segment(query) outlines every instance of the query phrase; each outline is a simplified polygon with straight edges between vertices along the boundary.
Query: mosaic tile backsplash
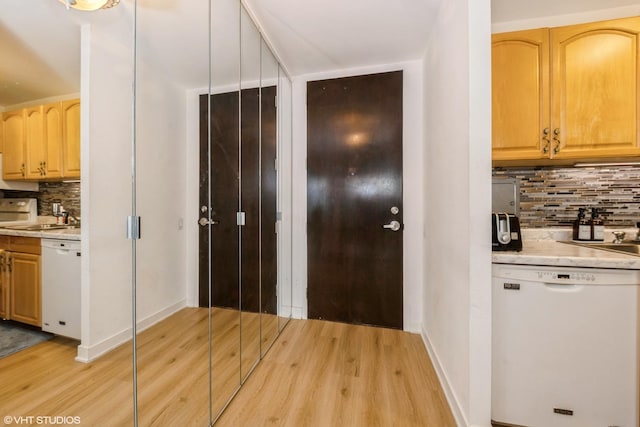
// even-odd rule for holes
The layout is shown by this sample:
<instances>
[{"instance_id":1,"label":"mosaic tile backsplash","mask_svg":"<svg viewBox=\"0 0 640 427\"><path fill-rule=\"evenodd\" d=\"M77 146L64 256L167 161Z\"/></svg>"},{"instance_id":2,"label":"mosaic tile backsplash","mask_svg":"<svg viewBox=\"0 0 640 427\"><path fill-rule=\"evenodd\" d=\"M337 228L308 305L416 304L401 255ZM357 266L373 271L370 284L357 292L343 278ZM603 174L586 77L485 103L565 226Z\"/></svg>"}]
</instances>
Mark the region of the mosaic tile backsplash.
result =
<instances>
[{"instance_id":1,"label":"mosaic tile backsplash","mask_svg":"<svg viewBox=\"0 0 640 427\"><path fill-rule=\"evenodd\" d=\"M32 192L8 190L2 191L4 198L38 198L38 215L52 215L52 203L59 201L67 212L80 219L80 204L81 200L80 195L80 182L41 182L39 185L39 192Z\"/></svg>"},{"instance_id":2,"label":"mosaic tile backsplash","mask_svg":"<svg viewBox=\"0 0 640 427\"><path fill-rule=\"evenodd\" d=\"M607 227L635 227L640 220L640 166L599 166L583 168L546 168L494 169L492 175L513 177L520 179L520 216L521 226L526 228L561 227L571 226L577 216L579 207L588 208L589 214L592 207L598 208Z\"/></svg>"}]
</instances>

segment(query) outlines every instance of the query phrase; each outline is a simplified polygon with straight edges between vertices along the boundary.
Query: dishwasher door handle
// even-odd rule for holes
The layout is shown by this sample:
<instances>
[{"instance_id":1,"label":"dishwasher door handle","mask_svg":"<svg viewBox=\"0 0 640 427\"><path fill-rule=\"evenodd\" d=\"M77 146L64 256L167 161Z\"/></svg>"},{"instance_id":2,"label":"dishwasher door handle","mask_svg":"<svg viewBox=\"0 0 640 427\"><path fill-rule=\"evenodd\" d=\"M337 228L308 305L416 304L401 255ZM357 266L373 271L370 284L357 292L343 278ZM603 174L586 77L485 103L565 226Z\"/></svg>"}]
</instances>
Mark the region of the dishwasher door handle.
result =
<instances>
[{"instance_id":1,"label":"dishwasher door handle","mask_svg":"<svg viewBox=\"0 0 640 427\"><path fill-rule=\"evenodd\" d=\"M544 288L554 292L580 292L584 289L584 285L580 284L568 283L550 283L546 282L542 284L546 287Z\"/></svg>"}]
</instances>

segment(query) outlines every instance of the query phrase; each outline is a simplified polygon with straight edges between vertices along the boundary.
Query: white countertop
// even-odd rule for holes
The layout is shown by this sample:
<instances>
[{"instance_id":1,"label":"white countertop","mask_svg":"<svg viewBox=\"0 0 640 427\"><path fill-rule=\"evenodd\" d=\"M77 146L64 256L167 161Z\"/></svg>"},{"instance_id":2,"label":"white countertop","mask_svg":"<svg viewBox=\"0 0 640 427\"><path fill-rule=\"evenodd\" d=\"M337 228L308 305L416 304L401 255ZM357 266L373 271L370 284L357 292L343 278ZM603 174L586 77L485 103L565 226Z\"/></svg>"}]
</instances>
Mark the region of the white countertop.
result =
<instances>
[{"instance_id":1,"label":"white countertop","mask_svg":"<svg viewBox=\"0 0 640 427\"><path fill-rule=\"evenodd\" d=\"M598 249L593 249L560 242L552 239L571 241L570 230L523 230L523 248L522 252L506 251L502 252L498 251L492 252L492 263L534 265L600 268L627 269L640 270L640 256L630 255ZM604 241L612 241L609 232Z\"/></svg>"},{"instance_id":2,"label":"white countertop","mask_svg":"<svg viewBox=\"0 0 640 427\"><path fill-rule=\"evenodd\" d=\"M0 235L28 237L32 237L46 239L77 240L77 241L81 240L81 228L63 229L54 229L46 231L37 231L17 230L0 228ZM39 224L56 224L56 218L51 216L38 216L36 223Z\"/></svg>"},{"instance_id":3,"label":"white countertop","mask_svg":"<svg viewBox=\"0 0 640 427\"><path fill-rule=\"evenodd\" d=\"M4 229L0 228L0 235L31 237L47 239L74 240L81 241L80 228L70 229L58 229L46 231L36 231L16 230Z\"/></svg>"}]
</instances>

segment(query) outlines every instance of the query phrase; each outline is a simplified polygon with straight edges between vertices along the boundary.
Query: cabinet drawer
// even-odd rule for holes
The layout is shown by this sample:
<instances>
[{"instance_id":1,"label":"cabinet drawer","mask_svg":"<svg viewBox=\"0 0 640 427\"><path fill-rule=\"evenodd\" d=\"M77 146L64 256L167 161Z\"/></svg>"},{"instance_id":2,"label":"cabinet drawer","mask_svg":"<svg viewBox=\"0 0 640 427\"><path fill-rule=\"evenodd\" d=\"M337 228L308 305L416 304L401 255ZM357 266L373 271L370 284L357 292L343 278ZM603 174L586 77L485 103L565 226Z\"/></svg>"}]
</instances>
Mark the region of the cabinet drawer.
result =
<instances>
[{"instance_id":1,"label":"cabinet drawer","mask_svg":"<svg viewBox=\"0 0 640 427\"><path fill-rule=\"evenodd\" d=\"M3 237L9 237L9 250L13 252L18 252L39 255L41 254L41 243L40 238L31 237L13 236L0 236Z\"/></svg>"},{"instance_id":2,"label":"cabinet drawer","mask_svg":"<svg viewBox=\"0 0 640 427\"><path fill-rule=\"evenodd\" d=\"M4 235L0 235L0 250L9 250L10 244L10 236Z\"/></svg>"}]
</instances>

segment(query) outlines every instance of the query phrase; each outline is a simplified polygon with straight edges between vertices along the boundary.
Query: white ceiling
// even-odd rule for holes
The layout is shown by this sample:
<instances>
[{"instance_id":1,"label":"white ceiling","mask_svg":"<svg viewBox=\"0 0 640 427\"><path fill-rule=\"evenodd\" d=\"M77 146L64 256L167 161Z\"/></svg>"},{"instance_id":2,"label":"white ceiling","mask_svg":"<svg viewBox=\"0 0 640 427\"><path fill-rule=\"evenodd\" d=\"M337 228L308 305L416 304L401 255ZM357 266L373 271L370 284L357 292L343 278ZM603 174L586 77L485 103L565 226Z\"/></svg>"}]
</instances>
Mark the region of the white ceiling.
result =
<instances>
[{"instance_id":1,"label":"white ceiling","mask_svg":"<svg viewBox=\"0 0 640 427\"><path fill-rule=\"evenodd\" d=\"M420 58L424 52L431 25L443 0L269 0L244 0L259 21L290 74L294 75L399 62ZM127 43L131 36L132 0L124 0L115 8L94 12L68 11L58 0L0 0L0 108L25 102L80 92L80 25L84 23L100 24ZM139 58L152 66L147 69L165 72L168 78L187 88L205 87L208 79L207 25L210 0L139 0L138 23ZM639 0L492 0L492 22L512 21L640 4ZM237 28L240 14L235 0L213 0L214 83L224 84L238 75L237 38ZM234 17L220 18L223 8Z\"/></svg>"},{"instance_id":2,"label":"white ceiling","mask_svg":"<svg viewBox=\"0 0 640 427\"><path fill-rule=\"evenodd\" d=\"M257 17L282 60L291 74L296 75L325 71L399 62L422 58L431 28L442 0L308 0L304 1L260 0L245 0Z\"/></svg>"}]
</instances>

